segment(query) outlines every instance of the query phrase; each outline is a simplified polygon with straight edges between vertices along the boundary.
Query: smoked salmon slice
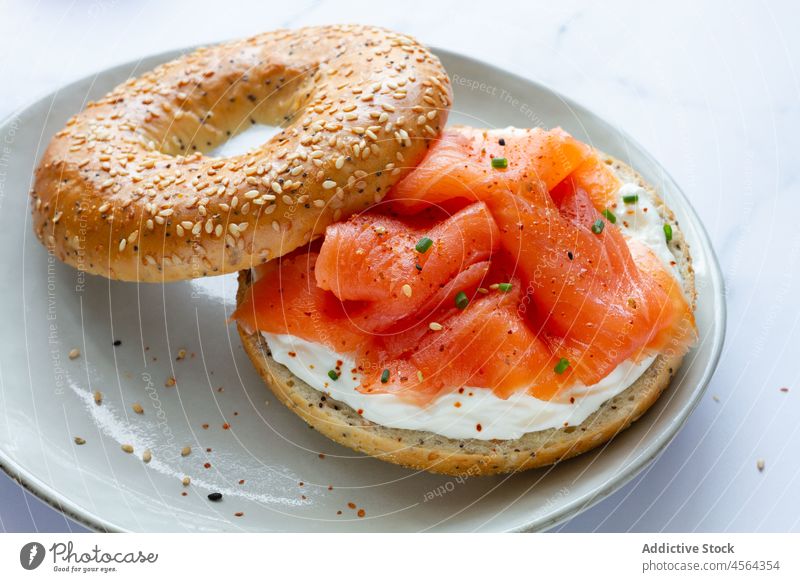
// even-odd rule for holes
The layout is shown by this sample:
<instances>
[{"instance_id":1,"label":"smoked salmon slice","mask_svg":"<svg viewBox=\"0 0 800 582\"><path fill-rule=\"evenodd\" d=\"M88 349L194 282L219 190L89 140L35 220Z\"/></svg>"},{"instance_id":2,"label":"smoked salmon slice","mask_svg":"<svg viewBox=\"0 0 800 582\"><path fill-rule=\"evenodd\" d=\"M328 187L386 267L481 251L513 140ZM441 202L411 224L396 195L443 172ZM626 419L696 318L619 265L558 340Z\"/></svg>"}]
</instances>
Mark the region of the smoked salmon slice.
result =
<instances>
[{"instance_id":1,"label":"smoked salmon slice","mask_svg":"<svg viewBox=\"0 0 800 582\"><path fill-rule=\"evenodd\" d=\"M534 129L487 130L466 127L446 128L432 150L413 172L393 188L387 196L397 211L412 214L426 208L457 199L473 201L486 200L496 192L510 189L516 191L536 187L540 182L548 190L552 189L592 155L592 149L558 128L552 130ZM505 167L493 167L492 159L504 160Z\"/></svg>"}]
</instances>

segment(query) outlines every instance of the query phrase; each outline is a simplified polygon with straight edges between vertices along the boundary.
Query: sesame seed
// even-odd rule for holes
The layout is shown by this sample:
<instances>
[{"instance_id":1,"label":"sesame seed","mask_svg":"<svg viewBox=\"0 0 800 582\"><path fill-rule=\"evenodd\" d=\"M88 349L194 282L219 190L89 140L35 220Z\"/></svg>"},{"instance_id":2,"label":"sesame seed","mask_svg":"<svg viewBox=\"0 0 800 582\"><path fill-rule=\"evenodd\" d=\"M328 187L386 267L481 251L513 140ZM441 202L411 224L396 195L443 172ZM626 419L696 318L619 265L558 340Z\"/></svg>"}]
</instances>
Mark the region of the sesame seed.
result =
<instances>
[{"instance_id":1,"label":"sesame seed","mask_svg":"<svg viewBox=\"0 0 800 582\"><path fill-rule=\"evenodd\" d=\"M402 291L405 296L410 298L412 295L412 289L410 285L405 283L402 287Z\"/></svg>"},{"instance_id":2,"label":"sesame seed","mask_svg":"<svg viewBox=\"0 0 800 582\"><path fill-rule=\"evenodd\" d=\"M130 454L134 452L134 448L132 445L128 444L123 444L121 447L122 451L126 453Z\"/></svg>"},{"instance_id":3,"label":"sesame seed","mask_svg":"<svg viewBox=\"0 0 800 582\"><path fill-rule=\"evenodd\" d=\"M97 405L98 405L102 404L103 398L103 394L99 391L95 391L93 395L94 401Z\"/></svg>"},{"instance_id":4,"label":"sesame seed","mask_svg":"<svg viewBox=\"0 0 800 582\"><path fill-rule=\"evenodd\" d=\"M191 448L190 446L186 446L181 449L181 456L185 457L190 455L191 453Z\"/></svg>"},{"instance_id":5,"label":"sesame seed","mask_svg":"<svg viewBox=\"0 0 800 582\"><path fill-rule=\"evenodd\" d=\"M142 459L144 463L149 463L152 459L152 455L151 450L147 449L143 452Z\"/></svg>"},{"instance_id":6,"label":"sesame seed","mask_svg":"<svg viewBox=\"0 0 800 582\"><path fill-rule=\"evenodd\" d=\"M74 348L69 351L68 355L69 359L73 360L79 357L81 352L78 348Z\"/></svg>"},{"instance_id":7,"label":"sesame seed","mask_svg":"<svg viewBox=\"0 0 800 582\"><path fill-rule=\"evenodd\" d=\"M429 328L434 331L440 331L444 328L443 327L440 323L436 322L432 322L429 324Z\"/></svg>"},{"instance_id":8,"label":"sesame seed","mask_svg":"<svg viewBox=\"0 0 800 582\"><path fill-rule=\"evenodd\" d=\"M188 487L191 483L191 481L190 477L186 476L184 476L182 480L182 484L184 487Z\"/></svg>"},{"instance_id":9,"label":"sesame seed","mask_svg":"<svg viewBox=\"0 0 800 582\"><path fill-rule=\"evenodd\" d=\"M141 404L137 402L132 405L132 410L137 414L144 414L144 410Z\"/></svg>"},{"instance_id":10,"label":"sesame seed","mask_svg":"<svg viewBox=\"0 0 800 582\"><path fill-rule=\"evenodd\" d=\"M322 185L324 189L329 190L336 187L337 185L335 181L329 180L325 180Z\"/></svg>"}]
</instances>

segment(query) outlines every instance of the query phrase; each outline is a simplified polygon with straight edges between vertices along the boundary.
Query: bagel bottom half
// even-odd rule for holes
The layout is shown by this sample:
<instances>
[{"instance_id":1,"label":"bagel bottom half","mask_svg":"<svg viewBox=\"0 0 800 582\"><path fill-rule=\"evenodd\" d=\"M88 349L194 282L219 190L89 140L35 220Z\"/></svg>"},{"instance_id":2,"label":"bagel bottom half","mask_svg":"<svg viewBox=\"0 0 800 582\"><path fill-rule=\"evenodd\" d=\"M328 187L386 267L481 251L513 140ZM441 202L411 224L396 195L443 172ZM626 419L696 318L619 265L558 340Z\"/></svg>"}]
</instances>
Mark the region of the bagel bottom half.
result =
<instances>
[{"instance_id":1,"label":"bagel bottom half","mask_svg":"<svg viewBox=\"0 0 800 582\"><path fill-rule=\"evenodd\" d=\"M272 358L267 341L258 333L248 333L239 326L238 330L245 350L261 376L279 400L313 428L342 445L385 461L415 469L450 475L467 476L488 475L520 471L552 464L588 451L610 440L638 419L652 406L667 387L682 361L683 355L660 354L636 382L619 394L606 401L580 425L530 432L517 439L505 440L452 439L427 431L391 428L368 421L349 406L333 399L310 386ZM602 156L623 182L634 182L647 189L658 205L659 214L673 227L673 237L669 245L681 273L687 295L694 305L696 295L692 265L688 247L671 210L664 205L654 188L626 164L608 156ZM250 271L240 271L237 303L241 302L251 282Z\"/></svg>"}]
</instances>

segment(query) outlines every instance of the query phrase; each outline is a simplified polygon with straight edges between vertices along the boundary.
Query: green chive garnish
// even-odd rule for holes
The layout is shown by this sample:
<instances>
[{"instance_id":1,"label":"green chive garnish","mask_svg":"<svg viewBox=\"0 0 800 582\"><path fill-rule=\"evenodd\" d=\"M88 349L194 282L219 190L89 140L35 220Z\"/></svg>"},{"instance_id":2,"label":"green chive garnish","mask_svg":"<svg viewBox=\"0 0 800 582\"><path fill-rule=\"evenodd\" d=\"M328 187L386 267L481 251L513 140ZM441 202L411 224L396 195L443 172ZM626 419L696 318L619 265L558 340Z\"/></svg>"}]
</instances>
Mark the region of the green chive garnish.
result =
<instances>
[{"instance_id":1,"label":"green chive garnish","mask_svg":"<svg viewBox=\"0 0 800 582\"><path fill-rule=\"evenodd\" d=\"M513 287L514 286L510 283L499 283L498 286L498 290L504 292L509 292Z\"/></svg>"},{"instance_id":2,"label":"green chive garnish","mask_svg":"<svg viewBox=\"0 0 800 582\"><path fill-rule=\"evenodd\" d=\"M335 370L332 370L328 371L328 375L333 381L338 380L339 376L339 375Z\"/></svg>"},{"instance_id":3,"label":"green chive garnish","mask_svg":"<svg viewBox=\"0 0 800 582\"><path fill-rule=\"evenodd\" d=\"M385 383L384 384L388 382L390 377L390 373L389 369L384 369L382 372L380 379L381 383Z\"/></svg>"},{"instance_id":4,"label":"green chive garnish","mask_svg":"<svg viewBox=\"0 0 800 582\"><path fill-rule=\"evenodd\" d=\"M464 291L459 291L455 297L455 304L458 309L462 310L467 307L469 303L469 299Z\"/></svg>"},{"instance_id":5,"label":"green chive garnish","mask_svg":"<svg viewBox=\"0 0 800 582\"><path fill-rule=\"evenodd\" d=\"M607 208L602 213L605 217L610 223L615 224L617 219L615 215Z\"/></svg>"},{"instance_id":6,"label":"green chive garnish","mask_svg":"<svg viewBox=\"0 0 800 582\"><path fill-rule=\"evenodd\" d=\"M639 196L638 194L633 194L631 195L627 195L623 196L623 202L627 204L632 204L638 202Z\"/></svg>"},{"instance_id":7,"label":"green chive garnish","mask_svg":"<svg viewBox=\"0 0 800 582\"><path fill-rule=\"evenodd\" d=\"M491 163L492 167L499 169L504 169L508 167L508 162L507 158L497 157L499 158L492 158Z\"/></svg>"},{"instance_id":8,"label":"green chive garnish","mask_svg":"<svg viewBox=\"0 0 800 582\"><path fill-rule=\"evenodd\" d=\"M554 371L558 374L563 374L570 365L570 361L565 358L561 358L554 368Z\"/></svg>"},{"instance_id":9,"label":"green chive garnish","mask_svg":"<svg viewBox=\"0 0 800 582\"><path fill-rule=\"evenodd\" d=\"M605 224L602 219L597 219L593 224L591 228L592 232L596 234L598 234L602 233Z\"/></svg>"},{"instance_id":10,"label":"green chive garnish","mask_svg":"<svg viewBox=\"0 0 800 582\"><path fill-rule=\"evenodd\" d=\"M426 252L429 250L433 243L431 239L427 237L423 237L416 243L415 250L421 254Z\"/></svg>"},{"instance_id":11,"label":"green chive garnish","mask_svg":"<svg viewBox=\"0 0 800 582\"><path fill-rule=\"evenodd\" d=\"M671 242L673 234L672 232L672 228L670 224L664 224L663 228L667 242Z\"/></svg>"}]
</instances>

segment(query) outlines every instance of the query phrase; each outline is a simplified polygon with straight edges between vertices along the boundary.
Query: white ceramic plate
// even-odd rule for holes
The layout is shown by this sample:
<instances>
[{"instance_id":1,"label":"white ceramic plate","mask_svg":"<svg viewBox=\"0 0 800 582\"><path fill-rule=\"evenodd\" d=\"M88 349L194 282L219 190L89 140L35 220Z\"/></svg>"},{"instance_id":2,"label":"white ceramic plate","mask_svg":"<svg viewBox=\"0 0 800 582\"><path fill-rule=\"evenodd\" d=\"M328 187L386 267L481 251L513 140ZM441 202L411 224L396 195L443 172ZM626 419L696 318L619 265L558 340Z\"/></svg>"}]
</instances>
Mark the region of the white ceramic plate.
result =
<instances>
[{"instance_id":1,"label":"white ceramic plate","mask_svg":"<svg viewBox=\"0 0 800 582\"><path fill-rule=\"evenodd\" d=\"M608 495L640 471L673 438L698 401L716 365L724 335L724 304L720 271L703 227L677 185L641 147L587 110L540 85L479 62L443 51L437 51L454 80L455 106L450 122L483 126L562 126L576 136L628 162L661 190L677 216L691 246L699 293L697 318L701 340L664 396L642 419L607 446L553 468L513 476L464 480L414 472L355 454L330 442L277 403L254 372L228 319L237 285L233 276L164 285L121 283L84 275L52 258L32 235L27 195L34 167L51 137L71 115L121 82L179 54L173 52L116 67L69 85L3 122L0 135L0 347L0 464L34 493L81 522L100 530L169 531L299 531L540 530L555 525ZM149 466L139 459L145 447L154 451ZM210 502L206 495L214 490L224 493L222 502ZM105 394L101 407L92 402L94 389ZM347 506L350 501L367 512L363 519ZM134 401L144 405L144 416L131 412ZM121 452L123 442L135 446L135 454ZM73 361L66 356L73 347L83 354ZM175 388L163 386L171 375L178 379ZM179 454L185 444L193 448L188 458ZM179 349L188 350L185 360L175 361ZM75 435L87 440L82 447L72 443ZM185 474L193 480L187 489L180 482Z\"/></svg>"}]
</instances>

